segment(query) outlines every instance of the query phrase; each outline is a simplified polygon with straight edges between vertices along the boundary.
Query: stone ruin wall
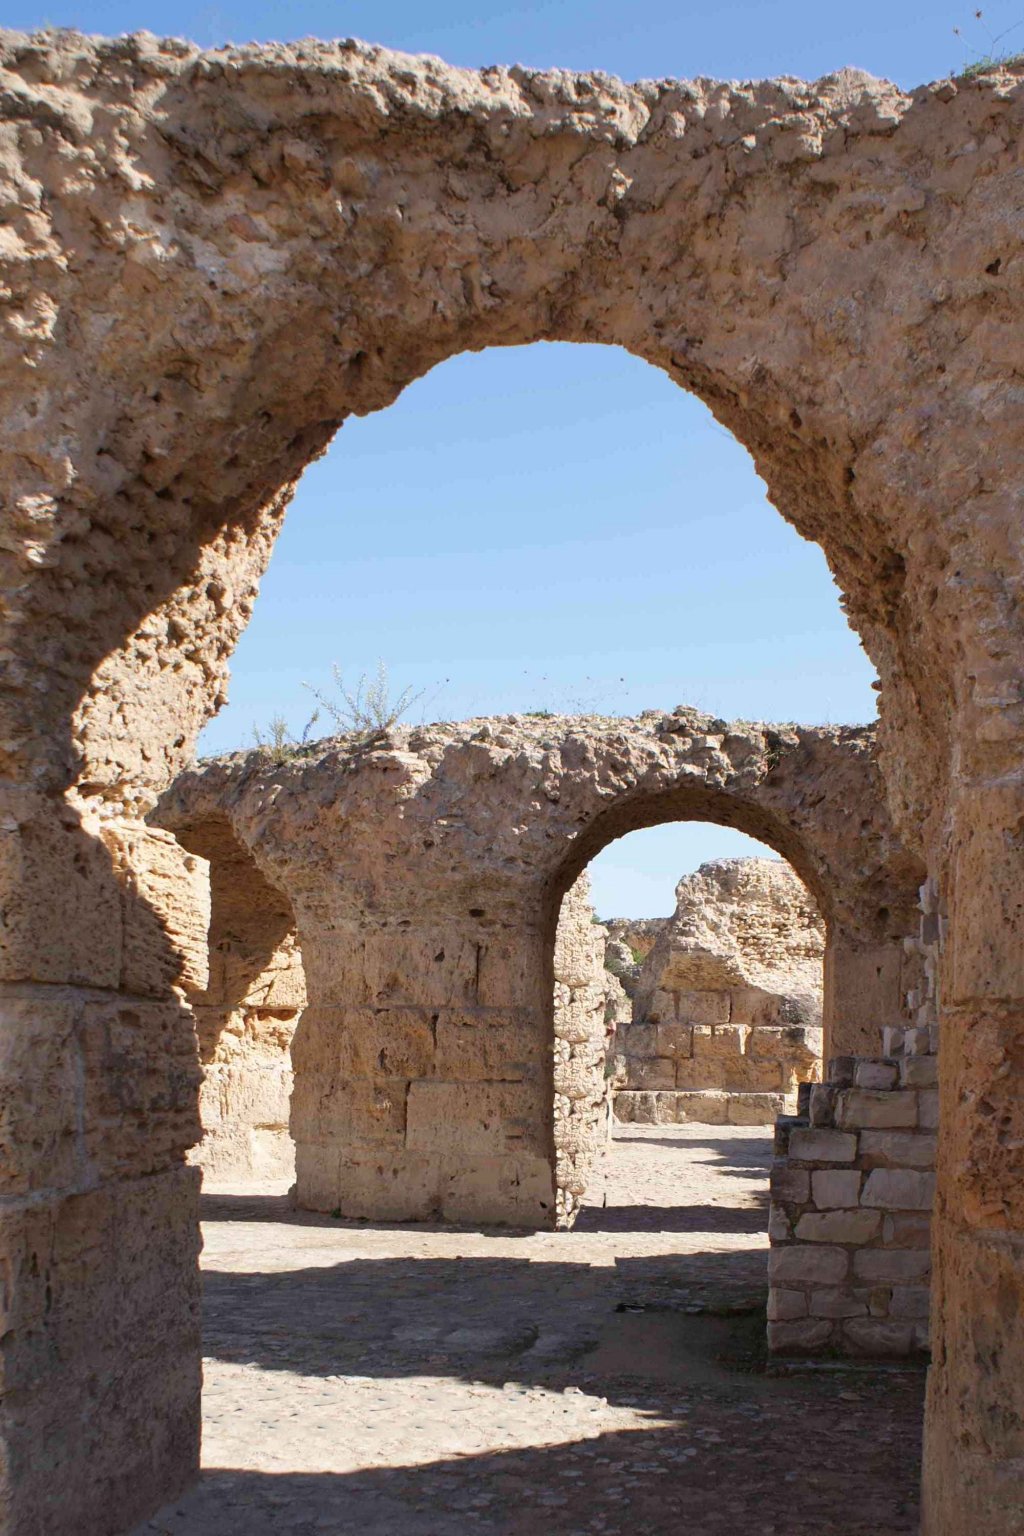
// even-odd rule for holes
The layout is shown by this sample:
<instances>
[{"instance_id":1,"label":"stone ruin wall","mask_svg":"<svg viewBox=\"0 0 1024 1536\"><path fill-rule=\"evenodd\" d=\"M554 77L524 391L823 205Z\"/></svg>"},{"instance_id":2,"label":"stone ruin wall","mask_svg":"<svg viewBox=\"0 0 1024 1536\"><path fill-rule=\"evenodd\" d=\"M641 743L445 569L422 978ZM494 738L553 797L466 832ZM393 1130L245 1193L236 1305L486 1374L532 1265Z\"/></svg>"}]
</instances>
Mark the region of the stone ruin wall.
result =
<instances>
[{"instance_id":1,"label":"stone ruin wall","mask_svg":"<svg viewBox=\"0 0 1024 1536\"><path fill-rule=\"evenodd\" d=\"M820 1079L822 1048L822 963L825 947L825 926L813 898L792 870L781 861L753 858L713 861L681 880L676 890L677 906L642 964L634 990L632 1022L620 1029L618 1047L621 1063L614 1113L623 1122L664 1123L692 1120L712 1124L768 1124L787 1109L795 1109L798 1084Z\"/></svg>"},{"instance_id":2,"label":"stone ruin wall","mask_svg":"<svg viewBox=\"0 0 1024 1536\"><path fill-rule=\"evenodd\" d=\"M938 977L947 923L934 880L921 885L919 931L905 939L905 948L918 962L916 983L906 993L908 1021L884 1027L881 1057L842 1056L829 1062L826 1081L803 1092L797 1114L778 1121L771 1185L768 1346L774 1353L903 1356L927 1353L931 1340L932 1231L938 1149L939 1101Z\"/></svg>"},{"instance_id":3,"label":"stone ruin wall","mask_svg":"<svg viewBox=\"0 0 1024 1536\"><path fill-rule=\"evenodd\" d=\"M286 895L267 880L222 815L208 820L188 834L190 850L205 859L211 871L207 985L189 992L203 1073L199 1105L203 1136L188 1156L212 1180L231 1183L294 1176L294 1149L288 1127L292 1080L290 1046L307 994L293 911Z\"/></svg>"},{"instance_id":4,"label":"stone ruin wall","mask_svg":"<svg viewBox=\"0 0 1024 1536\"><path fill-rule=\"evenodd\" d=\"M560 908L554 947L554 1135L556 1166L557 1223L563 1230L573 1225L585 1194L597 1201L602 1182L602 1167L610 1136L610 1048L614 1037L621 986L605 967L606 929L597 922L589 898L589 877L584 871L566 893Z\"/></svg>"},{"instance_id":5,"label":"stone ruin wall","mask_svg":"<svg viewBox=\"0 0 1024 1536\"><path fill-rule=\"evenodd\" d=\"M1023 1457L1024 999L1020 852L1024 805L1024 634L1019 609L1024 438L1019 373L1024 331L1019 240L1024 80L1010 67L903 89L852 70L805 82L617 81L604 75L495 68L475 73L350 42L202 51L145 35L106 41L63 32L0 39L0 169L11 217L3 247L3 657L5 1092L22 1135L6 1168L7 1458L13 1521L59 1536L130 1526L193 1474L198 1458L200 1354L195 1260L198 1177L183 1161L196 1133L194 1027L184 996L207 963L177 922L178 895L202 874L141 820L190 756L198 728L223 701L226 672L296 479L349 415L383 408L428 368L466 349L547 339L622 345L701 397L753 455L775 507L825 552L853 624L877 668L886 794L900 833L948 898L949 932L941 976L943 1128L935 1227L937 1343L929 1385L923 1510L927 1536L1018 1536L1023 1514L1014 1481ZM832 1052L866 1054L880 1020L893 1029L903 966L880 919L849 930L826 959L825 1019L849 1034ZM495 996L518 974L539 1011L532 939L503 968L480 934L464 932L456 996ZM311 993L323 995L326 969L302 939ZM724 744L706 729L709 780ZM539 1091L523 1103L523 1126L542 1114ZM376 985L384 940L366 962ZM624 783L607 761L609 794Z\"/></svg>"}]
</instances>

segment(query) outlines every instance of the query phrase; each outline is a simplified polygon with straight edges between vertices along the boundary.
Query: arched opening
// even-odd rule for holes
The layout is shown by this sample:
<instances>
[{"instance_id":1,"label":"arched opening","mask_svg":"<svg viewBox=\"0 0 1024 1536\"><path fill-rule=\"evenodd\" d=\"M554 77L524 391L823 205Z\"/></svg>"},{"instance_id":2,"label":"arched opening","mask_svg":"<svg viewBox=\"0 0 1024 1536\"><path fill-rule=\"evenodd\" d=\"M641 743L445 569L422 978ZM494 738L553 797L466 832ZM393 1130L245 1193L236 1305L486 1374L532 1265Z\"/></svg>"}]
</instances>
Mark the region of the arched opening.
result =
<instances>
[{"instance_id":1,"label":"arched opening","mask_svg":"<svg viewBox=\"0 0 1024 1536\"><path fill-rule=\"evenodd\" d=\"M1019 1461L1019 1356L1011 1334L1021 1287L1011 1240L1020 1223L1012 1085L1019 1075L1019 628L1006 597L1018 575L1020 459L1013 290L1002 255L1007 207L1016 207L1015 84L1007 75L907 94L844 72L807 89L789 80L737 87L492 70L473 76L347 44L202 59L191 49L145 37L114 42L40 38L14 48L15 134L29 198L52 249L16 330L11 495L15 510L3 764L19 782L9 818L20 899L8 975L34 992L11 1045L13 1084L40 1037L61 1042L58 1159L40 1155L15 1182L13 1378L33 1403L10 1431L21 1523L47 1523L58 1486L78 1519L108 1525L112 1507L143 1513L195 1463L194 1194L183 1160L193 1121L176 999L186 939L166 918L133 817L187 758L195 731L221 695L224 670L296 476L348 415L378 409L437 361L469 348L554 337L621 344L695 390L757 455L778 508L825 548L880 672L891 800L947 896L955 956L941 1000L960 1052L946 1067L946 1103L1010 1107L949 1126L940 1253L950 1297L933 1394L933 1524L942 1532L980 1507L996 1529L1017 1528L1004 1470ZM124 997L127 1040L67 1015L66 987ZM132 170L95 154L85 124L130 101ZM82 1443L100 1357L110 1381L106 1444ZM37 1390L40 1328L66 1368ZM127 1105L134 1132L159 1118L159 1136L107 1134ZM1001 442L979 473L977 443ZM108 920L117 942L89 942Z\"/></svg>"},{"instance_id":2,"label":"arched opening","mask_svg":"<svg viewBox=\"0 0 1024 1536\"><path fill-rule=\"evenodd\" d=\"M829 933L818 903L790 866L754 839L719 832L724 846L742 845L747 857L706 861L674 882L672 910L659 918L644 912L636 929L625 912L609 913L610 925L600 920L590 900L590 866L568 886L560 903L554 941L554 1127L559 1225L571 1228L582 1208L607 1206L610 1186L609 1155L618 1126L761 1126L765 1159L776 1117L797 1112L799 1085L820 1081L822 1073L823 960ZM666 826L664 804L652 812L646 826Z\"/></svg>"}]
</instances>

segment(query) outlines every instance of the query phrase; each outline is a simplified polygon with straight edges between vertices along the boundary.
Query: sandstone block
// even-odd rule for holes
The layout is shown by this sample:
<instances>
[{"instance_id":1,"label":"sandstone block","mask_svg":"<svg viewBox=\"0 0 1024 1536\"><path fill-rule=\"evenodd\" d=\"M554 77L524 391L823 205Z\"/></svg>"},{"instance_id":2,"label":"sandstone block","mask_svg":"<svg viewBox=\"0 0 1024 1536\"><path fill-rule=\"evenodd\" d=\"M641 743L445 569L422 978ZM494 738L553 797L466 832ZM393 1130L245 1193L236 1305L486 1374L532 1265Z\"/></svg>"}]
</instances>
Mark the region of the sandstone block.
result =
<instances>
[{"instance_id":1,"label":"sandstone block","mask_svg":"<svg viewBox=\"0 0 1024 1536\"><path fill-rule=\"evenodd\" d=\"M879 1235L881 1228L881 1216L879 1211L858 1210L833 1210L818 1212L807 1212L800 1217L795 1228L796 1237L799 1242L861 1244L869 1242Z\"/></svg>"},{"instance_id":2,"label":"sandstone block","mask_svg":"<svg viewBox=\"0 0 1024 1536\"><path fill-rule=\"evenodd\" d=\"M659 1123L685 1123L689 1122L714 1125L728 1125L731 1100L727 1095L713 1091L662 1093L657 1094Z\"/></svg>"},{"instance_id":3,"label":"sandstone block","mask_svg":"<svg viewBox=\"0 0 1024 1536\"><path fill-rule=\"evenodd\" d=\"M748 1031L746 1027L725 1024L713 1026L705 1025L695 1025L693 1029L693 1054L695 1058L735 1058L743 1055Z\"/></svg>"},{"instance_id":4,"label":"sandstone block","mask_svg":"<svg viewBox=\"0 0 1024 1536\"><path fill-rule=\"evenodd\" d=\"M832 1322L807 1318L803 1320L768 1322L768 1341L770 1352L777 1353L810 1354L823 1350L832 1341L834 1329Z\"/></svg>"},{"instance_id":5,"label":"sandstone block","mask_svg":"<svg viewBox=\"0 0 1024 1536\"><path fill-rule=\"evenodd\" d=\"M842 1288L818 1289L810 1294L808 1308L810 1316L818 1318L840 1319L866 1316L868 1312L868 1305L864 1296Z\"/></svg>"},{"instance_id":6,"label":"sandstone block","mask_svg":"<svg viewBox=\"0 0 1024 1536\"><path fill-rule=\"evenodd\" d=\"M445 1220L533 1227L550 1227L554 1224L555 1193L550 1164L543 1158L503 1158L470 1159L456 1165L448 1164L443 1172L440 1185L440 1210Z\"/></svg>"},{"instance_id":7,"label":"sandstone block","mask_svg":"<svg viewBox=\"0 0 1024 1536\"><path fill-rule=\"evenodd\" d=\"M689 1059L693 1052L693 1029L687 1024L671 1023L656 1025L656 1049L653 1054L663 1058ZM630 1038L632 1043L633 1028L630 1030Z\"/></svg>"},{"instance_id":8,"label":"sandstone block","mask_svg":"<svg viewBox=\"0 0 1024 1536\"><path fill-rule=\"evenodd\" d=\"M648 1023L634 1023L625 1026L621 1033L623 1045L628 1058L650 1058L660 1055L667 1058L673 1054L671 1050L659 1050L659 1040L660 1026Z\"/></svg>"},{"instance_id":9,"label":"sandstone block","mask_svg":"<svg viewBox=\"0 0 1024 1536\"><path fill-rule=\"evenodd\" d=\"M528 1153L543 1138L546 1118L536 1086L513 1083L472 1083L415 1082L409 1085L406 1140L409 1150L443 1158L458 1154L500 1156L506 1153Z\"/></svg>"},{"instance_id":10,"label":"sandstone block","mask_svg":"<svg viewBox=\"0 0 1024 1536\"><path fill-rule=\"evenodd\" d=\"M78 1140L79 1106L76 1039L77 1009L71 996L41 987L0 995L0 1193L6 1196L23 1195L35 1190L73 1185L80 1173Z\"/></svg>"},{"instance_id":11,"label":"sandstone block","mask_svg":"<svg viewBox=\"0 0 1024 1536\"><path fill-rule=\"evenodd\" d=\"M913 1128L917 1123L917 1094L904 1091L878 1092L862 1089L844 1090L837 1098L837 1124L846 1129L868 1128L872 1129Z\"/></svg>"},{"instance_id":12,"label":"sandstone block","mask_svg":"<svg viewBox=\"0 0 1024 1536\"><path fill-rule=\"evenodd\" d=\"M769 1291L767 1307L767 1317L770 1322L791 1321L807 1316L808 1296L804 1290L788 1290L783 1288L773 1287Z\"/></svg>"},{"instance_id":13,"label":"sandstone block","mask_svg":"<svg viewBox=\"0 0 1024 1536\"><path fill-rule=\"evenodd\" d=\"M867 1318L852 1318L842 1323L843 1338L850 1352L867 1356L889 1357L906 1355L912 1352L914 1337L913 1325L907 1322Z\"/></svg>"},{"instance_id":14,"label":"sandstone block","mask_svg":"<svg viewBox=\"0 0 1024 1536\"><path fill-rule=\"evenodd\" d=\"M929 1170L934 1169L937 1148L935 1135L895 1131L863 1131L860 1138L860 1153L862 1165L868 1169L881 1168L904 1167Z\"/></svg>"},{"instance_id":15,"label":"sandstone block","mask_svg":"<svg viewBox=\"0 0 1024 1536\"><path fill-rule=\"evenodd\" d=\"M771 1125L783 1111L785 1106L784 1096L780 1094L749 1092L727 1094L726 1098L728 1115L727 1120L730 1125Z\"/></svg>"},{"instance_id":16,"label":"sandstone block","mask_svg":"<svg viewBox=\"0 0 1024 1536\"><path fill-rule=\"evenodd\" d=\"M769 1278L772 1285L795 1285L824 1286L837 1285L845 1279L849 1270L850 1256L843 1247L827 1247L798 1243L793 1245L774 1248L769 1255Z\"/></svg>"},{"instance_id":17,"label":"sandstone block","mask_svg":"<svg viewBox=\"0 0 1024 1536\"><path fill-rule=\"evenodd\" d=\"M651 1058L630 1061L628 1080L628 1088L636 1090L672 1089L676 1084L676 1062L672 1059Z\"/></svg>"},{"instance_id":18,"label":"sandstone block","mask_svg":"<svg viewBox=\"0 0 1024 1536\"><path fill-rule=\"evenodd\" d=\"M823 1170L814 1172L811 1179L814 1203L821 1210L837 1208L851 1208L859 1205L861 1177L859 1170Z\"/></svg>"},{"instance_id":19,"label":"sandstone block","mask_svg":"<svg viewBox=\"0 0 1024 1536\"><path fill-rule=\"evenodd\" d=\"M735 1061L727 1059L724 1063L724 1088L733 1093L756 1094L781 1093L783 1087L782 1068L781 1063L768 1061L753 1061L745 1057Z\"/></svg>"},{"instance_id":20,"label":"sandstone block","mask_svg":"<svg viewBox=\"0 0 1024 1536\"><path fill-rule=\"evenodd\" d=\"M862 1196L862 1205L889 1210L931 1210L934 1201L935 1179L934 1174L901 1169L890 1169L882 1168L871 1171L868 1175Z\"/></svg>"},{"instance_id":21,"label":"sandstone block","mask_svg":"<svg viewBox=\"0 0 1024 1536\"><path fill-rule=\"evenodd\" d=\"M792 1167L784 1159L777 1159L773 1162L770 1177L771 1200L791 1204L805 1204L810 1198L810 1184L811 1176L808 1170Z\"/></svg>"},{"instance_id":22,"label":"sandstone block","mask_svg":"<svg viewBox=\"0 0 1024 1536\"><path fill-rule=\"evenodd\" d=\"M930 1272L930 1254L929 1250L891 1249L872 1248L863 1250L853 1255L853 1270L855 1279L870 1284L907 1284L927 1278Z\"/></svg>"},{"instance_id":23,"label":"sandstone block","mask_svg":"<svg viewBox=\"0 0 1024 1536\"><path fill-rule=\"evenodd\" d=\"M938 1057L933 1055L903 1057L900 1063L900 1079L903 1086L910 1088L932 1088L938 1085Z\"/></svg>"},{"instance_id":24,"label":"sandstone block","mask_svg":"<svg viewBox=\"0 0 1024 1536\"><path fill-rule=\"evenodd\" d=\"M900 1072L899 1066L896 1062L881 1060L860 1060L855 1069L855 1082L857 1087L872 1090L888 1091L894 1088L899 1080Z\"/></svg>"},{"instance_id":25,"label":"sandstone block","mask_svg":"<svg viewBox=\"0 0 1024 1536\"><path fill-rule=\"evenodd\" d=\"M796 1129L791 1131L789 1141L790 1157L796 1161L810 1162L851 1163L857 1154L857 1136L837 1130L819 1129Z\"/></svg>"},{"instance_id":26,"label":"sandstone block","mask_svg":"<svg viewBox=\"0 0 1024 1536\"><path fill-rule=\"evenodd\" d=\"M464 1082L498 1078L525 1078L543 1066L547 1045L542 1019L525 1010L501 1009L428 1011L420 1016L437 1035L433 1069L437 1078Z\"/></svg>"}]
</instances>

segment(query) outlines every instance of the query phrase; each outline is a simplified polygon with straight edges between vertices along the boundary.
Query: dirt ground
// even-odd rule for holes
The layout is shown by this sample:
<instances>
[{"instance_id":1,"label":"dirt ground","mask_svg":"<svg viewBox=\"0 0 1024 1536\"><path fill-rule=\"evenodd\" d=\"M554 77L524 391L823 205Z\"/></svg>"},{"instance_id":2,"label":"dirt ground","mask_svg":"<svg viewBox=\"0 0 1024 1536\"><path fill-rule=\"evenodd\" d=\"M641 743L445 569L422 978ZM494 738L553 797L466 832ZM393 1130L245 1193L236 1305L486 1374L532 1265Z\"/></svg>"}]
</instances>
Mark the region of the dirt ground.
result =
<instances>
[{"instance_id":1,"label":"dirt ground","mask_svg":"<svg viewBox=\"0 0 1024 1536\"><path fill-rule=\"evenodd\" d=\"M622 1126L612 1148L606 1208L585 1210L574 1233L546 1234L347 1222L290 1211L280 1188L204 1192L205 1350L204 1470L198 1485L143 1526L136 1536L315 1536L447 1536L452 1533L687 1536L909 1536L918 1529L917 1491L923 1371L838 1367L767 1373L763 1344L769 1138L758 1128Z\"/></svg>"}]
</instances>

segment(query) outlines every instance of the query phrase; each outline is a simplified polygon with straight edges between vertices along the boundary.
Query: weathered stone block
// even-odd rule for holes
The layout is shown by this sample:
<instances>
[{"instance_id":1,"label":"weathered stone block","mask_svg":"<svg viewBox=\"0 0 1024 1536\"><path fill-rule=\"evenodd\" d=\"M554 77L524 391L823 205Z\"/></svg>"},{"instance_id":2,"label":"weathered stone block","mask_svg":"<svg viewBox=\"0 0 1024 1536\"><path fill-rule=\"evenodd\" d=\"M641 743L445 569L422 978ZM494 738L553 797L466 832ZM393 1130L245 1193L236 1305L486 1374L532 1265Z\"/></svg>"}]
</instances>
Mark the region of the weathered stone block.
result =
<instances>
[{"instance_id":1,"label":"weathered stone block","mask_svg":"<svg viewBox=\"0 0 1024 1536\"><path fill-rule=\"evenodd\" d=\"M936 1136L911 1132L889 1131L863 1131L860 1138L860 1158L863 1166L869 1169L884 1167L905 1167L934 1170L936 1154Z\"/></svg>"},{"instance_id":2,"label":"weathered stone block","mask_svg":"<svg viewBox=\"0 0 1024 1536\"><path fill-rule=\"evenodd\" d=\"M808 1170L790 1166L787 1162L777 1158L773 1163L770 1175L770 1188L772 1200L792 1204L806 1204L810 1198L810 1185L811 1175Z\"/></svg>"},{"instance_id":3,"label":"weathered stone block","mask_svg":"<svg viewBox=\"0 0 1024 1536\"><path fill-rule=\"evenodd\" d=\"M840 1319L866 1316L868 1312L868 1303L864 1296L843 1288L813 1290L810 1294L808 1308L810 1316L818 1318Z\"/></svg>"},{"instance_id":4,"label":"weathered stone block","mask_svg":"<svg viewBox=\"0 0 1024 1536\"><path fill-rule=\"evenodd\" d=\"M542 1066L549 1047L543 1018L524 1010L495 1009L466 1011L454 1010L428 1011L425 1016L428 1027L437 1033L434 1072L438 1078L465 1082L485 1079L526 1077Z\"/></svg>"},{"instance_id":5,"label":"weathered stone block","mask_svg":"<svg viewBox=\"0 0 1024 1536\"><path fill-rule=\"evenodd\" d=\"M914 1128L917 1123L917 1094L905 1091L877 1092L861 1089L844 1090L837 1098L836 1113L837 1124L844 1129L869 1129Z\"/></svg>"},{"instance_id":6,"label":"weathered stone block","mask_svg":"<svg viewBox=\"0 0 1024 1536\"><path fill-rule=\"evenodd\" d=\"M844 1280L849 1270L850 1256L846 1249L839 1247L826 1247L798 1243L790 1246L773 1248L769 1255L769 1278L772 1285L790 1285L794 1284L823 1286L836 1285Z\"/></svg>"},{"instance_id":7,"label":"weathered stone block","mask_svg":"<svg viewBox=\"0 0 1024 1536\"><path fill-rule=\"evenodd\" d=\"M746 1026L715 1025L695 1025L693 1031L693 1054L695 1058L733 1058L742 1056L748 1032Z\"/></svg>"},{"instance_id":8,"label":"weathered stone block","mask_svg":"<svg viewBox=\"0 0 1024 1536\"><path fill-rule=\"evenodd\" d=\"M930 1254L929 1250L891 1249L872 1248L853 1254L853 1271L855 1279L867 1283L905 1284L926 1278L930 1272Z\"/></svg>"},{"instance_id":9,"label":"weathered stone block","mask_svg":"<svg viewBox=\"0 0 1024 1536\"><path fill-rule=\"evenodd\" d=\"M629 1065L628 1084L630 1089L640 1090L672 1089L676 1084L676 1062L672 1059L651 1058L647 1059L632 1060Z\"/></svg>"},{"instance_id":10,"label":"weathered stone block","mask_svg":"<svg viewBox=\"0 0 1024 1536\"><path fill-rule=\"evenodd\" d=\"M650 1058L661 1055L667 1058L674 1053L669 1050L659 1051L658 1044L660 1027L651 1023L628 1024L623 1031L623 1037L626 1053L629 1058Z\"/></svg>"},{"instance_id":11,"label":"weathered stone block","mask_svg":"<svg viewBox=\"0 0 1024 1536\"><path fill-rule=\"evenodd\" d=\"M823 1350L833 1339L834 1327L830 1321L808 1319L801 1320L769 1322L767 1328L769 1349L774 1353L788 1353L803 1354Z\"/></svg>"},{"instance_id":12,"label":"weathered stone block","mask_svg":"<svg viewBox=\"0 0 1024 1536\"><path fill-rule=\"evenodd\" d=\"M858 1210L834 1210L806 1213L799 1218L795 1228L795 1234L798 1242L861 1244L869 1242L879 1235L881 1228L881 1216L879 1211Z\"/></svg>"},{"instance_id":13,"label":"weathered stone block","mask_svg":"<svg viewBox=\"0 0 1024 1536\"><path fill-rule=\"evenodd\" d=\"M814 1172L811 1179L814 1203L821 1210L827 1209L856 1207L859 1203L861 1176L860 1170L823 1170Z\"/></svg>"},{"instance_id":14,"label":"weathered stone block","mask_svg":"<svg viewBox=\"0 0 1024 1536\"><path fill-rule=\"evenodd\" d=\"M887 1091L893 1089L899 1080L900 1072L898 1062L868 1059L859 1061L855 1069L855 1082L857 1087L869 1090Z\"/></svg>"},{"instance_id":15,"label":"weathered stone block","mask_svg":"<svg viewBox=\"0 0 1024 1536\"><path fill-rule=\"evenodd\" d=\"M807 1316L808 1294L803 1290L789 1290L772 1286L769 1292L767 1306L767 1317L770 1322L790 1321Z\"/></svg>"},{"instance_id":16,"label":"weathered stone block","mask_svg":"<svg viewBox=\"0 0 1024 1536\"><path fill-rule=\"evenodd\" d=\"M934 1201L935 1179L934 1174L901 1169L881 1169L872 1170L868 1175L862 1195L862 1205L889 1210L931 1210Z\"/></svg>"},{"instance_id":17,"label":"weathered stone block","mask_svg":"<svg viewBox=\"0 0 1024 1536\"><path fill-rule=\"evenodd\" d=\"M8 1197L50 1188L73 1185L80 1173L78 1137L80 1110L78 1047L76 1037L77 1011L73 997L46 987L11 987L0 994L0 1193Z\"/></svg>"},{"instance_id":18,"label":"weathered stone block","mask_svg":"<svg viewBox=\"0 0 1024 1536\"><path fill-rule=\"evenodd\" d=\"M554 1225L555 1191L550 1164L543 1158L503 1158L483 1158L453 1167L449 1163L441 1179L440 1209L444 1219L454 1221L520 1225L531 1227L548 1227Z\"/></svg>"},{"instance_id":19,"label":"weathered stone block","mask_svg":"<svg viewBox=\"0 0 1024 1536\"><path fill-rule=\"evenodd\" d=\"M929 1088L936 1087L938 1082L938 1057L933 1055L903 1057L900 1062L900 1080L902 1085L909 1088Z\"/></svg>"},{"instance_id":20,"label":"weathered stone block","mask_svg":"<svg viewBox=\"0 0 1024 1536\"><path fill-rule=\"evenodd\" d=\"M656 1050L652 1053L639 1052L636 1054L654 1054L663 1058L689 1059L693 1053L693 1032L690 1025L681 1023L669 1023L656 1026ZM639 1027L631 1026L629 1031L630 1049L633 1050L633 1036Z\"/></svg>"},{"instance_id":21,"label":"weathered stone block","mask_svg":"<svg viewBox=\"0 0 1024 1536\"><path fill-rule=\"evenodd\" d=\"M852 1318L842 1323L843 1338L850 1352L867 1356L889 1357L906 1355L912 1352L914 1339L913 1325L906 1322L867 1318Z\"/></svg>"},{"instance_id":22,"label":"weathered stone block","mask_svg":"<svg viewBox=\"0 0 1024 1536\"><path fill-rule=\"evenodd\" d=\"M507 1153L527 1153L546 1144L549 1133L546 1129L550 1113L543 1095L536 1086L516 1083L472 1083L414 1082L408 1087L407 1144L410 1150L445 1158L456 1154L501 1156Z\"/></svg>"},{"instance_id":23,"label":"weathered stone block","mask_svg":"<svg viewBox=\"0 0 1024 1536\"><path fill-rule=\"evenodd\" d=\"M744 1057L737 1060L726 1059L724 1063L724 1086L727 1091L741 1093L780 1093L783 1087L782 1068L780 1063L768 1061L753 1061Z\"/></svg>"},{"instance_id":24,"label":"weathered stone block","mask_svg":"<svg viewBox=\"0 0 1024 1536\"><path fill-rule=\"evenodd\" d=\"M811 1162L848 1163L853 1161L857 1153L857 1135L835 1130L794 1128L790 1133L789 1144L790 1157L795 1161Z\"/></svg>"},{"instance_id":25,"label":"weathered stone block","mask_svg":"<svg viewBox=\"0 0 1024 1536\"><path fill-rule=\"evenodd\" d=\"M0 784L0 977L13 982L31 981L118 988L122 967L122 917L123 887L96 829L83 826L74 808L20 786Z\"/></svg>"},{"instance_id":26,"label":"weathered stone block","mask_svg":"<svg viewBox=\"0 0 1024 1536\"><path fill-rule=\"evenodd\" d=\"M786 1106L782 1093L770 1094L753 1092L729 1093L726 1097L729 1125L771 1125Z\"/></svg>"}]
</instances>

